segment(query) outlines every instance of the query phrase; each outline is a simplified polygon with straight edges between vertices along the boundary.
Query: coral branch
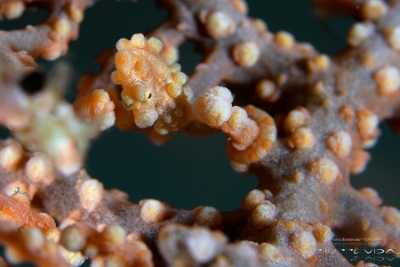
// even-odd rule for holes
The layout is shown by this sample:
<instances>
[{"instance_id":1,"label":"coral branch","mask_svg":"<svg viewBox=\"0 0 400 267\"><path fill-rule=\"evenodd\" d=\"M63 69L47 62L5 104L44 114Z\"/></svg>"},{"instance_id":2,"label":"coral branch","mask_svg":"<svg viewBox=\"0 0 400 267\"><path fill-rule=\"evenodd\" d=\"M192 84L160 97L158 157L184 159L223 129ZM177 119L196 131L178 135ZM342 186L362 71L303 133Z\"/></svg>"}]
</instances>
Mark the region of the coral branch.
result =
<instances>
[{"instance_id":1,"label":"coral branch","mask_svg":"<svg viewBox=\"0 0 400 267\"><path fill-rule=\"evenodd\" d=\"M80 265L88 256L95 266L324 266L331 262L320 254L326 250L333 251L337 266L352 266L333 246L334 229L340 236L370 239L369 246L380 246L400 255L400 210L384 205L377 192L373 188L352 189L349 175L363 172L370 157L366 150L375 144L380 134L378 123L389 118L395 127L399 119L400 61L400 0L313 1L319 16L326 17L341 12L357 19L347 34L348 47L338 55L330 56L319 53L311 45L297 42L292 34L283 31L272 34L263 22L247 16L247 4L241 0L196 1L192 0L157 0L158 4L169 9L172 16L146 35L136 33L129 39L122 38L116 44L116 52L105 51L98 59L102 71L97 75L86 75L80 80L78 96L73 107L64 101L57 86L45 80L45 75L35 70L37 56L52 60L66 53L68 41L76 38L84 9L95 1L3 1L0 5L0 15L11 19L20 16L25 7L36 6L47 8L51 15L45 22L19 30L0 33L0 123L8 128L14 137L0 142L0 216L9 222L1 222L0 242L7 247L6 259L13 262L30 261L40 266L65 265ZM136 204L129 202L127 194L116 189L105 190L102 182L92 177L82 168L89 140L114 124L122 130L143 131L156 144L163 144L179 133L200 137L221 131L226 135L227 154L235 170L244 174L255 173L259 184L245 196L237 210L222 212L211 206L200 206L191 211L177 209L156 199L145 199ZM189 77L182 72L178 60L178 47L186 41L194 41L205 57ZM369 266L361 260L356 266ZM18 233L16 226L25 229Z\"/></svg>"},{"instance_id":2,"label":"coral branch","mask_svg":"<svg viewBox=\"0 0 400 267\"><path fill-rule=\"evenodd\" d=\"M79 24L83 19L85 9L95 2L91 0L83 0L43 1L6 0L0 3L0 19L4 16L10 19L15 19L22 15L24 8L37 5L48 10L51 13L48 19L44 22L34 26L28 26L24 29L20 30L15 30L10 32L0 31L0 39L1 53L0 58L4 63L19 66L36 67L35 59L40 56L50 60L54 60L67 52L69 41L77 38L78 34Z\"/></svg>"}]
</instances>

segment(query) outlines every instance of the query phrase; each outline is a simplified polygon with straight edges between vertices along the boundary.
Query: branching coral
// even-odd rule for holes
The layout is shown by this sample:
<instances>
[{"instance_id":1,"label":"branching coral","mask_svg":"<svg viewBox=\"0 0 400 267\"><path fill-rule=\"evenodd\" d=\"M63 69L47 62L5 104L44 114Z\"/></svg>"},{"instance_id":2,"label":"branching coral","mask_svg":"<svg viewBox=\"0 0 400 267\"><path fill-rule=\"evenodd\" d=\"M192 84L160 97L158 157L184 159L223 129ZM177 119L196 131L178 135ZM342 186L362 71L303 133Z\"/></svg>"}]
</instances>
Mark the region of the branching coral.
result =
<instances>
[{"instance_id":1,"label":"branching coral","mask_svg":"<svg viewBox=\"0 0 400 267\"><path fill-rule=\"evenodd\" d=\"M18 17L26 4L43 6L52 14L44 23L21 30L1 32L0 122L11 130L15 139L8 139L0 142L0 201L3 230L0 234L0 242L7 247L7 260L14 262L29 260L41 266L52 266L56 260L78 266L85 257L90 257L94 266L324 266L331 262L319 252L328 250L333 252L338 266L351 266L335 248L332 240L335 229L340 236L373 239L372 245L400 253L400 211L393 207L383 206L377 192L370 188L355 190L350 186L349 176L363 171L370 157L366 149L374 145L380 133L377 123L390 118L393 125L397 126L400 82L399 36L400 18L400 2L396 0L320 1L313 1L320 16L328 16L340 12L353 16L357 21L349 30L347 38L348 48L334 56L321 55L311 45L297 42L288 32L269 33L264 22L247 17L247 4L241 0L198 1L190 0L160 0L156 2L170 10L170 18L146 35L136 33L129 39L121 39L117 42L115 54L106 51L99 59L102 69L98 75L85 76L80 80L78 97L72 106L62 100L55 84L36 83L41 76L34 70L38 55L52 59L66 52L68 40L75 38L86 7L91 1L10 1L0 3L0 14L9 18ZM81 169L89 139L113 124L123 130L143 131L155 144L162 144L171 139L174 133L182 133L192 136L206 136L221 130L227 137L227 154L235 170L244 174L256 173L259 185L245 196L239 209L223 213L214 207L200 206L192 210L181 210L154 199L145 199L136 204L129 202L125 193L116 189L105 190L102 183ZM189 78L176 62L178 47L188 40L195 41L205 57ZM361 260L356 266L369 266ZM57 228L50 216L60 223ZM20 234L16 227L24 228ZM35 253L43 247L45 252Z\"/></svg>"}]
</instances>

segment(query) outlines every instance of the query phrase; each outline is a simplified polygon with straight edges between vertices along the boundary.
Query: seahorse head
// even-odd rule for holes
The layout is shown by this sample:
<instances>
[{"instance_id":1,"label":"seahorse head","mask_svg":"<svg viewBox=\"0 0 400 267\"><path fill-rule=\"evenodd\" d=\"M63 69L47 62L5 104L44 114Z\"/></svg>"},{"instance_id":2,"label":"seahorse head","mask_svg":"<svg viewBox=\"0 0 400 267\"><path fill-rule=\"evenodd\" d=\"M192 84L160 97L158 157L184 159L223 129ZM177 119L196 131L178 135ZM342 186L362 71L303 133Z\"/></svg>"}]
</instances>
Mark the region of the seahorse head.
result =
<instances>
[{"instance_id":1,"label":"seahorse head","mask_svg":"<svg viewBox=\"0 0 400 267\"><path fill-rule=\"evenodd\" d=\"M162 48L162 42L156 38L151 38L147 40L142 34L134 34L130 40L124 39L120 39L117 43L116 47L118 51L115 58L116 71L113 72L111 77L113 82L122 85L123 89L121 96L122 103L126 109L133 111L134 119L136 125L141 128L152 127L156 122L155 129L159 134L165 134L176 127L182 120L182 105L176 103L184 103L181 101L175 101L182 95L182 86L186 81L187 76L180 71L180 64L174 64L168 66L159 53Z\"/></svg>"}]
</instances>

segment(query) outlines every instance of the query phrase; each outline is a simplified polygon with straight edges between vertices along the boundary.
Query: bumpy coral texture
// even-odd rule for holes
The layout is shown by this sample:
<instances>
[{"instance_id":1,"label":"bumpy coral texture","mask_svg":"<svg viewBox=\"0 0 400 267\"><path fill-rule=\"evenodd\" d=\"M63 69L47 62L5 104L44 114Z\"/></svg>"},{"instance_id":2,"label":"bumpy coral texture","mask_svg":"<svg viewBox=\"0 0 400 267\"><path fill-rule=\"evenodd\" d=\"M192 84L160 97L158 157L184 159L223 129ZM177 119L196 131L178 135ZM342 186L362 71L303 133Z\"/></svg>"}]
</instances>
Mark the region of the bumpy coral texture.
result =
<instances>
[{"instance_id":1,"label":"bumpy coral texture","mask_svg":"<svg viewBox=\"0 0 400 267\"><path fill-rule=\"evenodd\" d=\"M56 82L41 83L41 74L35 70L37 56L52 60L67 52L69 40L76 38L85 8L95 2L80 0L39 1L7 0L0 3L0 17L12 19L21 15L26 7L44 7L51 13L47 21L19 30L0 32L0 123L10 130L14 137L0 141L0 243L5 246L5 258L0 259L3 264L31 262L39 266L78 266L89 257L93 266L330 266L330 261L319 252L328 250L335 255L335 266L352 266L335 248L332 242L333 230L343 237L368 238L372 243L400 253L400 211L396 208L383 205L378 193L372 188L354 189L350 186L349 176L363 171L370 157L365 150L375 144L380 133L377 123L388 118L397 130L400 81L400 0L312 1L320 17L343 13L354 17L357 21L349 30L347 38L348 48L334 56L321 55L308 44L299 43L287 32L270 33L262 21L248 17L246 1L238 0L197 1L193 0L160 0L156 2L172 11L168 19L146 35L135 34L129 39L119 39L115 53L107 51L98 58L102 68L98 75L86 75L80 80L78 97L72 106L63 100ZM259 184L244 197L238 210L223 213L211 206L200 206L192 210L181 210L155 199L143 199L137 204L129 202L127 194L117 189L106 190L101 181L93 178L82 168L89 140L113 125L123 130L134 130L146 133L155 144L164 144L177 133L201 137L220 131L225 132L227 154L235 170L244 174L255 173ZM195 41L205 57L188 78L176 62L178 57L177 48L187 40ZM356 266L372 266L360 260Z\"/></svg>"}]
</instances>

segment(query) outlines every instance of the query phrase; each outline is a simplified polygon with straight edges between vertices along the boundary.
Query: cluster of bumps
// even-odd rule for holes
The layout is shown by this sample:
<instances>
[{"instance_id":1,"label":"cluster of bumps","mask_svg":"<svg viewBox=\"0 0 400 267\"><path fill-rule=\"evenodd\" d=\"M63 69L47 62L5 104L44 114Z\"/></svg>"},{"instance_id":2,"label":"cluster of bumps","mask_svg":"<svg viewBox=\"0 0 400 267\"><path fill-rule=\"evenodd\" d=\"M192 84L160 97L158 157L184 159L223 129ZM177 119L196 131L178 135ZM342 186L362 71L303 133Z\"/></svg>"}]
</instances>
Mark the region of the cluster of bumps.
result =
<instances>
[{"instance_id":1,"label":"cluster of bumps","mask_svg":"<svg viewBox=\"0 0 400 267\"><path fill-rule=\"evenodd\" d=\"M369 238L372 246L381 246L400 253L400 211L393 207L383 206L378 193L372 188L353 189L349 184L349 176L363 171L370 157L365 149L373 146L379 135L378 122L389 118L394 129L399 130L400 70L400 0L350 0L344 1L314 0L313 4L321 17L343 12L357 19L347 34L348 48L336 56L320 55L311 45L297 42L288 32L269 33L263 21L247 17L247 4L242 0L158 0L158 4L170 9L170 18L145 36L137 33L129 39L119 39L115 51L106 51L98 58L102 68L99 74L81 77L77 99L72 106L64 100L56 82L45 82L42 74L36 70L38 56L51 60L66 54L69 40L76 39L86 9L95 0L2 0L0 4L0 18L14 19L20 17L25 9L37 6L48 9L50 16L46 21L20 30L0 31L0 123L11 131L13 139L0 140L0 243L5 246L5 258L0 258L0 266L29 262L42 266L79 266L89 257L93 266L214 266L327 266L326 258L318 256L320 250L336 251L332 241L334 231L347 237ZM126 193L115 189L105 190L101 182L90 177L82 167L89 141L111 126L146 133L154 144L164 144L177 132L193 136L206 136L222 130L227 138L227 154L235 170L245 175L255 173L259 181L257 188L248 193L237 210L223 213L211 206L201 206L189 211L176 209L155 199L145 199L136 204L129 202ZM178 62L178 47L187 40L195 41L205 57L190 77L183 73ZM245 91L248 97L236 100L241 106L233 105L232 91L228 89ZM335 266L352 266L337 252ZM63 70L58 70L57 84L61 82ZM375 265L359 261L358 267Z\"/></svg>"}]
</instances>

